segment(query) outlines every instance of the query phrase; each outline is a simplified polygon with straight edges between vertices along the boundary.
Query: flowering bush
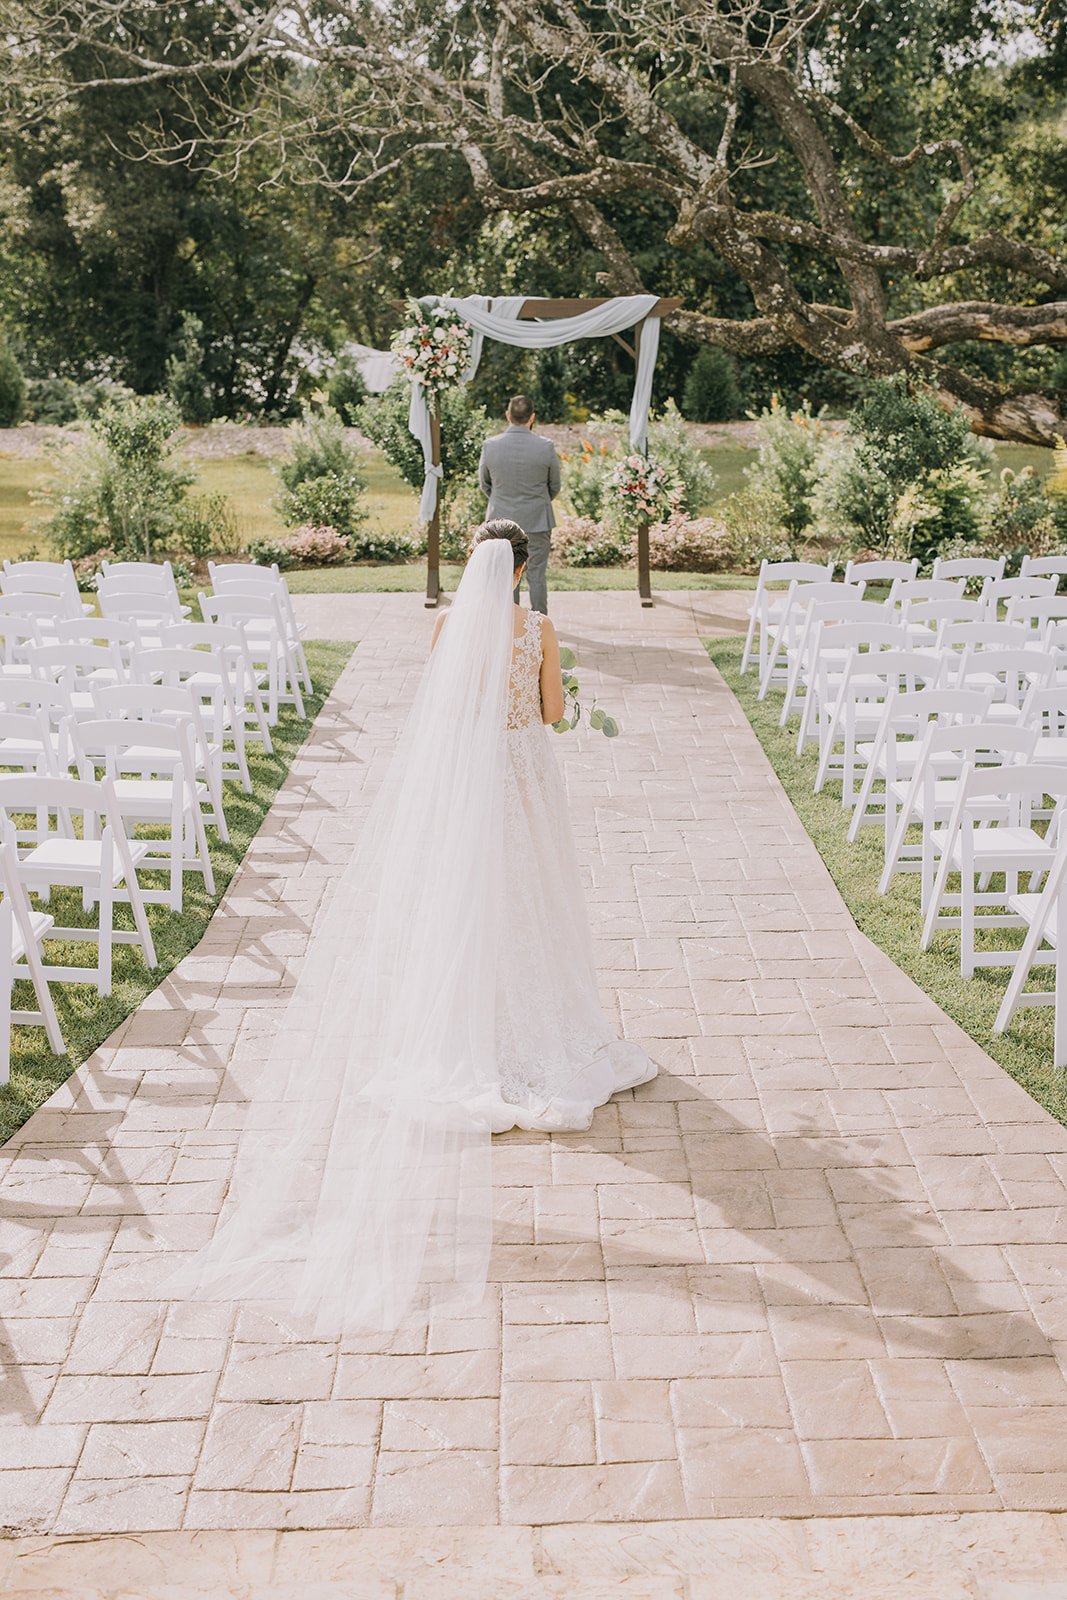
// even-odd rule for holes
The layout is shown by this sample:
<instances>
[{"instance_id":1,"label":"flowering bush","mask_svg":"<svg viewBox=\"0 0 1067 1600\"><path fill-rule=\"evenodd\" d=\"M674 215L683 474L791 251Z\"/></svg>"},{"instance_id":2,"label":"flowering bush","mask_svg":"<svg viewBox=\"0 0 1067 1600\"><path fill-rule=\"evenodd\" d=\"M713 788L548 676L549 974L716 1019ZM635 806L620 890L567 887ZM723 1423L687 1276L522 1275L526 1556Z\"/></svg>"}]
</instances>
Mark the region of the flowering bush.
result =
<instances>
[{"instance_id":1,"label":"flowering bush","mask_svg":"<svg viewBox=\"0 0 1067 1600\"><path fill-rule=\"evenodd\" d=\"M623 456L611 474L610 484L620 522L625 526L632 527L644 517L653 522L676 511L683 497L684 489L678 474L669 466L638 454Z\"/></svg>"},{"instance_id":2,"label":"flowering bush","mask_svg":"<svg viewBox=\"0 0 1067 1600\"><path fill-rule=\"evenodd\" d=\"M629 535L618 535L604 523L590 516L562 518L552 533L552 556L567 567L615 566L624 564L630 556L631 540Z\"/></svg>"},{"instance_id":3,"label":"flowering bush","mask_svg":"<svg viewBox=\"0 0 1067 1600\"><path fill-rule=\"evenodd\" d=\"M442 306L423 307L417 300L408 300L407 305L410 318L392 339L391 348L399 356L409 376L423 385L428 396L436 398L444 391L455 386L469 363L472 338L471 327L451 310Z\"/></svg>"},{"instance_id":4,"label":"flowering bush","mask_svg":"<svg viewBox=\"0 0 1067 1600\"><path fill-rule=\"evenodd\" d=\"M577 519L599 520L605 513L611 478L618 457L605 439L595 445L583 436L580 441L580 452L575 455L560 451L563 499L569 504Z\"/></svg>"},{"instance_id":5,"label":"flowering bush","mask_svg":"<svg viewBox=\"0 0 1067 1600\"><path fill-rule=\"evenodd\" d=\"M651 525L649 529L649 559L652 570L701 572L706 573L730 570L734 567L734 545L725 523L718 517L690 518L678 510L665 520Z\"/></svg>"},{"instance_id":6,"label":"flowering bush","mask_svg":"<svg viewBox=\"0 0 1067 1600\"><path fill-rule=\"evenodd\" d=\"M812 495L821 472L821 456L831 434L823 419L823 409L813 415L809 400L798 410L791 412L773 396L770 409L764 409L755 421L759 455L756 464L745 468L745 474L754 489L770 491L780 497L784 506L783 519L787 531L795 537L803 534L814 519Z\"/></svg>"},{"instance_id":7,"label":"flowering bush","mask_svg":"<svg viewBox=\"0 0 1067 1600\"><path fill-rule=\"evenodd\" d=\"M114 548L110 546L106 546L74 560L72 564L78 587L82 591L94 591L103 561L114 561L119 559Z\"/></svg>"},{"instance_id":8,"label":"flowering bush","mask_svg":"<svg viewBox=\"0 0 1067 1600\"><path fill-rule=\"evenodd\" d=\"M338 534L334 528L318 524L308 523L289 534L257 541L250 546L249 552L257 564L266 565L277 564L281 570L299 565L318 566L336 564L350 559L350 540L348 536Z\"/></svg>"}]
</instances>

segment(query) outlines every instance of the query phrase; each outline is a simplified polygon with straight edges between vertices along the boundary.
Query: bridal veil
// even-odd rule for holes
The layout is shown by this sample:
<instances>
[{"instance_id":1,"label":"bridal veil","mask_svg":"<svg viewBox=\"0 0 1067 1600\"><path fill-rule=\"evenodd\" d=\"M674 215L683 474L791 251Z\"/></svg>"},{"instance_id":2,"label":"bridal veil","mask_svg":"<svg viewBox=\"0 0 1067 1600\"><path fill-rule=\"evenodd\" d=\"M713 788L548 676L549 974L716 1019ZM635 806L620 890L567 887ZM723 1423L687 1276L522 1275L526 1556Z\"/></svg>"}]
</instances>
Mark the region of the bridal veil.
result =
<instances>
[{"instance_id":1,"label":"bridal veil","mask_svg":"<svg viewBox=\"0 0 1067 1600\"><path fill-rule=\"evenodd\" d=\"M390 767L350 862L315 930L292 1000L251 1100L229 1195L215 1237L167 1286L167 1292L204 1298L284 1301L307 1315L320 1335L395 1328L427 1285L436 1303L476 1300L484 1287L491 1241L491 1105L496 1089L494 1005L504 869L501 817L514 620L512 546L494 538L474 548Z\"/></svg>"}]
</instances>

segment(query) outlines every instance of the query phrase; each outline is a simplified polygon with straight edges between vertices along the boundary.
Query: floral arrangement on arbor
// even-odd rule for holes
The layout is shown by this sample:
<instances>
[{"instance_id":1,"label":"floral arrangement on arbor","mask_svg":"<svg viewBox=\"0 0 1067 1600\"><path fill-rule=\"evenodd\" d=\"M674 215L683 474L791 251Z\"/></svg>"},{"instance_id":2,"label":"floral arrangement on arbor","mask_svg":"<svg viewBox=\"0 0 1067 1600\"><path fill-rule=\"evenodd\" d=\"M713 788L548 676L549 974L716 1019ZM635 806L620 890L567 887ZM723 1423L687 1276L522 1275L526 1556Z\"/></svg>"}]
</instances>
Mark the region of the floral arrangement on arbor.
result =
<instances>
[{"instance_id":1,"label":"floral arrangement on arbor","mask_svg":"<svg viewBox=\"0 0 1067 1600\"><path fill-rule=\"evenodd\" d=\"M671 467L636 453L623 456L612 472L610 486L617 503L621 520L631 525L645 519L651 522L664 520L679 508L684 495L684 486L678 473Z\"/></svg>"},{"instance_id":2,"label":"floral arrangement on arbor","mask_svg":"<svg viewBox=\"0 0 1067 1600\"><path fill-rule=\"evenodd\" d=\"M423 386L428 396L434 398L456 385L469 362L472 339L472 327L444 305L425 307L413 299L407 302L409 318L394 336L390 347L401 359L408 374Z\"/></svg>"}]
</instances>

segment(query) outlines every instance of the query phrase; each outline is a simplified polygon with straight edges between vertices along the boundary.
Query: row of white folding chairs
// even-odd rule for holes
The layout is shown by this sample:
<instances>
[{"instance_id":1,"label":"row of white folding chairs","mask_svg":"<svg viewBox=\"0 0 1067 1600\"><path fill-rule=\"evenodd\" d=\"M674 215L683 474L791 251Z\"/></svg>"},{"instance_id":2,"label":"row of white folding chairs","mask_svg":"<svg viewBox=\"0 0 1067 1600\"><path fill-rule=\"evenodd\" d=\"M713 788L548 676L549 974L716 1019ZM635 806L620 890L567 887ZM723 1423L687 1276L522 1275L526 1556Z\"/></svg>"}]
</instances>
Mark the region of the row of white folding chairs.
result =
<instances>
[{"instance_id":1,"label":"row of white folding chairs","mask_svg":"<svg viewBox=\"0 0 1067 1600\"><path fill-rule=\"evenodd\" d=\"M260 670L243 625L179 623L157 632L90 619L59 625L60 641L36 647L22 641L19 659L0 669L0 699L9 703L21 684L30 679L50 681L66 689L71 699L70 712L90 705L91 688L98 682L141 681L147 672L166 674L166 681L187 681L206 696L220 698L228 734L235 746L227 765L228 775L239 776L247 792L250 786L245 749L248 738L260 739L267 754L272 753L268 712L261 691L269 672ZM196 661L171 662L164 666L156 657L133 668L134 657L158 650L196 652Z\"/></svg>"},{"instance_id":2,"label":"row of white folding chairs","mask_svg":"<svg viewBox=\"0 0 1067 1600\"><path fill-rule=\"evenodd\" d=\"M835 563L830 559L824 564L800 561L772 562L765 560L761 565L753 600L748 612L749 619L740 671L747 672L755 652L762 681L768 652L772 644L775 625L781 620L784 603L783 585L828 582L833 578ZM1003 579L1006 558L966 558L944 559L939 557L933 563L932 582L997 583ZM918 571L918 559L907 561L848 561L844 573L844 583L915 583ZM1034 558L1024 557L1019 575L1020 579L1053 577L1057 583L1067 575L1067 557Z\"/></svg>"}]
</instances>

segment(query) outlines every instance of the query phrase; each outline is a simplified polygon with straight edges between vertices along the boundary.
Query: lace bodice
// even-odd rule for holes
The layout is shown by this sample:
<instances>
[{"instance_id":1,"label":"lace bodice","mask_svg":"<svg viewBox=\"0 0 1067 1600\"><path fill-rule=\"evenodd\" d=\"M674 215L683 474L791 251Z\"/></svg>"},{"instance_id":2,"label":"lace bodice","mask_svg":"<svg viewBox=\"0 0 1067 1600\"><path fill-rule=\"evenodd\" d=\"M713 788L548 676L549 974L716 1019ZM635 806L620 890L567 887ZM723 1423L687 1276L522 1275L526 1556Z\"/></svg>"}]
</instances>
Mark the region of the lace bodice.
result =
<instances>
[{"instance_id":1,"label":"lace bodice","mask_svg":"<svg viewBox=\"0 0 1067 1600\"><path fill-rule=\"evenodd\" d=\"M515 641L511 674L507 725L509 729L522 729L542 726L542 711L540 693L540 673L542 661L541 614L530 609L527 613L523 634Z\"/></svg>"}]
</instances>

